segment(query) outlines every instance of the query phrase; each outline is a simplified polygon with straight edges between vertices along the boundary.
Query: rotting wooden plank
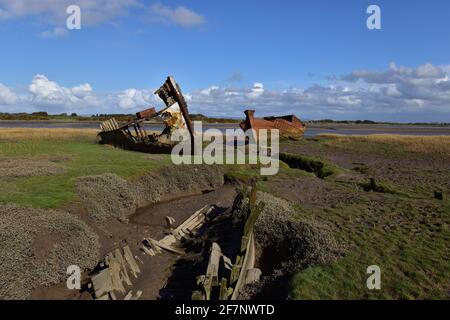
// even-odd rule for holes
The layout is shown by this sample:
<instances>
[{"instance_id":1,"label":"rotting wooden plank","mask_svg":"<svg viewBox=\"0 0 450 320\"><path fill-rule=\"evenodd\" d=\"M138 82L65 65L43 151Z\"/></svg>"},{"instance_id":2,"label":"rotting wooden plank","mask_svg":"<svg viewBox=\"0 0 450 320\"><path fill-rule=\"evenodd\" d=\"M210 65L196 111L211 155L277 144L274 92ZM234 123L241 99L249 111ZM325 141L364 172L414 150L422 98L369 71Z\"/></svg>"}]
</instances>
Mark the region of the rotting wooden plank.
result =
<instances>
[{"instance_id":1,"label":"rotting wooden plank","mask_svg":"<svg viewBox=\"0 0 450 320\"><path fill-rule=\"evenodd\" d=\"M226 278L222 278L220 285L219 301L220 300L228 300L228 298L232 295L233 291L233 288L229 287L227 287L227 280Z\"/></svg>"},{"instance_id":2,"label":"rotting wooden plank","mask_svg":"<svg viewBox=\"0 0 450 320\"><path fill-rule=\"evenodd\" d=\"M149 240L153 242L156 246L158 246L163 249L180 255L184 255L186 253L178 249L172 247L160 241L155 240L150 238Z\"/></svg>"},{"instance_id":3,"label":"rotting wooden plank","mask_svg":"<svg viewBox=\"0 0 450 320\"><path fill-rule=\"evenodd\" d=\"M112 284L112 289L121 293L125 293L125 289L123 285L120 272L121 272L121 265L117 259L116 260L114 256L111 252L108 255L108 266Z\"/></svg>"},{"instance_id":4,"label":"rotting wooden plank","mask_svg":"<svg viewBox=\"0 0 450 320\"><path fill-rule=\"evenodd\" d=\"M173 217L167 216L165 218L166 224L169 229L172 228L176 221Z\"/></svg>"},{"instance_id":5,"label":"rotting wooden plank","mask_svg":"<svg viewBox=\"0 0 450 320\"><path fill-rule=\"evenodd\" d=\"M232 260L227 257L228 256L222 255L222 258L224 262L224 267L229 270L232 270L233 265L231 261Z\"/></svg>"},{"instance_id":6,"label":"rotting wooden plank","mask_svg":"<svg viewBox=\"0 0 450 320\"><path fill-rule=\"evenodd\" d=\"M142 296L143 292L140 290L138 290L134 296L132 296L131 300L137 300Z\"/></svg>"},{"instance_id":7,"label":"rotting wooden plank","mask_svg":"<svg viewBox=\"0 0 450 320\"><path fill-rule=\"evenodd\" d=\"M189 234L192 233L202 225L206 220L206 215L205 217L202 213L201 215L199 215L194 219L189 222L186 226L181 229L184 232Z\"/></svg>"},{"instance_id":8,"label":"rotting wooden plank","mask_svg":"<svg viewBox=\"0 0 450 320\"><path fill-rule=\"evenodd\" d=\"M240 290L244 284L245 280L245 277L248 269L253 269L254 267L255 255L255 245L254 241L253 232L251 232L250 237L248 242L248 246L243 259L238 279L234 288L234 291L231 300L236 300L238 296Z\"/></svg>"},{"instance_id":9,"label":"rotting wooden plank","mask_svg":"<svg viewBox=\"0 0 450 320\"><path fill-rule=\"evenodd\" d=\"M210 300L213 287L219 284L218 276L218 272L221 255L221 250L218 244L214 242L211 247L211 251L206 272L206 274L203 279L203 286L205 294L206 300Z\"/></svg>"},{"instance_id":10,"label":"rotting wooden plank","mask_svg":"<svg viewBox=\"0 0 450 320\"><path fill-rule=\"evenodd\" d=\"M171 246L178 242L175 236L171 234L172 235L168 235L159 241L156 242L158 242L162 244L167 246ZM157 240L153 240L155 241Z\"/></svg>"},{"instance_id":11,"label":"rotting wooden plank","mask_svg":"<svg viewBox=\"0 0 450 320\"><path fill-rule=\"evenodd\" d=\"M236 259L236 261L232 268L231 273L230 280L230 284L232 285L237 281L239 277L240 271L242 264L242 256L237 256Z\"/></svg>"},{"instance_id":12,"label":"rotting wooden plank","mask_svg":"<svg viewBox=\"0 0 450 320\"><path fill-rule=\"evenodd\" d=\"M98 273L98 274L94 275L91 279L95 293L96 298L98 299L105 295L106 295L111 291L113 290L113 287L111 279L110 270L107 268Z\"/></svg>"},{"instance_id":13,"label":"rotting wooden plank","mask_svg":"<svg viewBox=\"0 0 450 320\"><path fill-rule=\"evenodd\" d=\"M148 244L150 247L155 253L156 254L158 254L162 252L161 248L155 244L153 239L149 238L150 239L144 239L144 243Z\"/></svg>"},{"instance_id":14,"label":"rotting wooden plank","mask_svg":"<svg viewBox=\"0 0 450 320\"><path fill-rule=\"evenodd\" d=\"M153 249L151 248L149 249L145 247L145 244L142 248L143 251L147 254L151 256L155 256L156 255Z\"/></svg>"},{"instance_id":15,"label":"rotting wooden plank","mask_svg":"<svg viewBox=\"0 0 450 320\"><path fill-rule=\"evenodd\" d=\"M253 269L248 269L245 276L244 284L250 284L254 282L259 281L262 273L260 269L256 268L251 268Z\"/></svg>"},{"instance_id":16,"label":"rotting wooden plank","mask_svg":"<svg viewBox=\"0 0 450 320\"><path fill-rule=\"evenodd\" d=\"M113 119L114 127L115 129L119 129L119 125L116 119L114 117Z\"/></svg>"},{"instance_id":17,"label":"rotting wooden plank","mask_svg":"<svg viewBox=\"0 0 450 320\"><path fill-rule=\"evenodd\" d=\"M189 223L203 213L206 209L206 208L211 207L210 205L206 205L197 211L186 220L179 226L174 230L177 232L182 231L185 227L189 225Z\"/></svg>"},{"instance_id":18,"label":"rotting wooden plank","mask_svg":"<svg viewBox=\"0 0 450 320\"><path fill-rule=\"evenodd\" d=\"M262 211L263 211L265 204L261 202L257 205L252 207L249 214L244 227L244 236L250 237L249 236L250 234L253 230L254 225Z\"/></svg>"},{"instance_id":19,"label":"rotting wooden plank","mask_svg":"<svg viewBox=\"0 0 450 320\"><path fill-rule=\"evenodd\" d=\"M118 248L114 251L114 256L115 258L119 263L121 267L120 273L122 280L124 280L127 285L131 287L132 283L128 274L124 258L123 257L121 250Z\"/></svg>"},{"instance_id":20,"label":"rotting wooden plank","mask_svg":"<svg viewBox=\"0 0 450 320\"><path fill-rule=\"evenodd\" d=\"M130 249L128 245L123 248L125 261L128 263L129 267L135 278L137 278L139 273L140 273L140 269Z\"/></svg>"},{"instance_id":21,"label":"rotting wooden plank","mask_svg":"<svg viewBox=\"0 0 450 320\"><path fill-rule=\"evenodd\" d=\"M131 300L131 299L133 295L133 291L131 289L124 298L124 300Z\"/></svg>"},{"instance_id":22,"label":"rotting wooden plank","mask_svg":"<svg viewBox=\"0 0 450 320\"><path fill-rule=\"evenodd\" d=\"M211 282L212 286L216 286L219 284L218 275L219 265L222 254L220 246L216 243L214 242L212 245L208 266L207 265L206 277L210 277L212 281Z\"/></svg>"}]
</instances>

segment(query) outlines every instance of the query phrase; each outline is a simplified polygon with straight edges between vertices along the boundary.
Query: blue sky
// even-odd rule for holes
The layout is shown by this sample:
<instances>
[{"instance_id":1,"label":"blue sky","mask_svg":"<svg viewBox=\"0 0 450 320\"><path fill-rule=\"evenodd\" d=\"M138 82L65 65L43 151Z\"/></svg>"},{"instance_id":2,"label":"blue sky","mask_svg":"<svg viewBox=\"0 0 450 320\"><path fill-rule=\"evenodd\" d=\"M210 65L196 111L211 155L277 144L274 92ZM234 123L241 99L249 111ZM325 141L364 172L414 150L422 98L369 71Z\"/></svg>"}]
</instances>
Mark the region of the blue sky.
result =
<instances>
[{"instance_id":1,"label":"blue sky","mask_svg":"<svg viewBox=\"0 0 450 320\"><path fill-rule=\"evenodd\" d=\"M260 115L294 113L303 118L366 119L397 121L450 121L450 25L448 21L450 2L445 0L389 1L348 0L344 1L319 0L313 1L202 1L92 0L0 0L0 112L35 111L93 113L118 112L131 113L151 105L162 106L152 93L169 74L174 75L187 97L191 112L199 112L210 115L239 117L245 108L255 108ZM71 4L79 4L82 14L82 30L67 30L65 8ZM370 30L366 27L367 7L376 3L381 9L382 30Z\"/></svg>"}]
</instances>

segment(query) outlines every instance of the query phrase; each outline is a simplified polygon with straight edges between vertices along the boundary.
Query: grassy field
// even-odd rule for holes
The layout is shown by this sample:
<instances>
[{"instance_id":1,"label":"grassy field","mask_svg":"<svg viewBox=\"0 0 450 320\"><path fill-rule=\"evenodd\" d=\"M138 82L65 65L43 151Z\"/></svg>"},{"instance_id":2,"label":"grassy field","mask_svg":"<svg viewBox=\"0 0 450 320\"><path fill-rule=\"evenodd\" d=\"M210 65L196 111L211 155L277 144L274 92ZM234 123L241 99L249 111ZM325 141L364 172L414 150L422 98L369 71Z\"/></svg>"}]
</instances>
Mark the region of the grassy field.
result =
<instances>
[{"instance_id":1,"label":"grassy field","mask_svg":"<svg viewBox=\"0 0 450 320\"><path fill-rule=\"evenodd\" d=\"M387 134L369 135L362 136L360 135L351 135L353 136L324 134L320 136L324 139L324 146L344 146L354 148L359 148L363 147L365 149L373 147L376 150L382 148L395 148L399 151L403 150L407 152L416 153L425 153L435 155L441 155L450 156L450 136L418 136L396 135Z\"/></svg>"},{"instance_id":2,"label":"grassy field","mask_svg":"<svg viewBox=\"0 0 450 320\"><path fill-rule=\"evenodd\" d=\"M338 240L346 249L345 255L334 264L306 269L296 274L291 281L291 298L296 299L450 299L450 192L450 137L418 137L377 135L373 136L326 136L303 141L299 145L287 147L288 151L302 154L315 155L343 168L343 175L322 180L300 179L298 185L306 184L305 189L319 185L323 191L316 196L326 195L323 201L303 200L297 203L298 210L304 216L324 223L332 229ZM366 286L366 268L371 265L378 265L382 272L382 290L369 291ZM396 192L367 192L363 187L366 183L359 183L350 177L365 181L372 178L381 183L386 183ZM274 187L268 189L279 195L295 201L296 196L287 196L287 190ZM443 194L443 200L434 197L436 189Z\"/></svg>"},{"instance_id":3,"label":"grassy field","mask_svg":"<svg viewBox=\"0 0 450 320\"><path fill-rule=\"evenodd\" d=\"M71 201L74 197L73 186L75 177L107 173L115 173L125 178L131 179L150 171L155 170L163 165L171 163L169 155L153 156L140 153L126 151L107 146L95 144L96 130L76 129L0 129L0 157L12 158L19 166L23 159L45 160L57 156L63 159L57 163L66 169L63 173L48 175L38 175L19 177L0 177L0 203L6 203L10 202L44 208L53 208L61 206Z\"/></svg>"},{"instance_id":4,"label":"grassy field","mask_svg":"<svg viewBox=\"0 0 450 320\"><path fill-rule=\"evenodd\" d=\"M450 137L415 137L386 135L368 136L344 136L328 135L296 142L283 142L281 151L287 153L286 163L281 163L279 175L271 177L259 177L259 166L237 166L227 174L229 178L244 181L258 176L260 189L291 201L303 217L320 222L329 227L346 253L335 264L308 268L295 274L290 284L290 298L298 299L450 299ZM53 208L63 206L74 199L74 179L81 176L115 172L128 180L171 163L169 154L160 156L126 151L96 144L96 130L72 129L0 129L0 161L7 158L9 166L25 163L31 168L30 159L41 165L47 162L54 166L61 166L63 171L45 175L28 175L26 166L23 175L0 177L0 203L16 203L43 208ZM371 291L366 288L366 268L371 265L379 265L382 271L382 290ZM308 167L315 168L321 162L331 175L304 171ZM370 190L366 188L371 177L384 189ZM443 199L436 198L436 191L442 193Z\"/></svg>"}]
</instances>

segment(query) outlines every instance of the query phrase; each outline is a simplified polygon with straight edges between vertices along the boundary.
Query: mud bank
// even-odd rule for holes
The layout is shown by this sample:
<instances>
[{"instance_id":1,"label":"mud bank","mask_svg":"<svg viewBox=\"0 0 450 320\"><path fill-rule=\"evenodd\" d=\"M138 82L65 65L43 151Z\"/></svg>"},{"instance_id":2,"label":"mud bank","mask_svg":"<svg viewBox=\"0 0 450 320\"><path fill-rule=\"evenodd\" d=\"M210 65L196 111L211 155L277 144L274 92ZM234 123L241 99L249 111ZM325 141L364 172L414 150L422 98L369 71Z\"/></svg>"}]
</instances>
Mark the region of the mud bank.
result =
<instances>
[{"instance_id":1,"label":"mud bank","mask_svg":"<svg viewBox=\"0 0 450 320\"><path fill-rule=\"evenodd\" d=\"M256 243L256 262L255 267L262 270L262 277L260 281L246 286L239 291L238 299L287 299L289 281L292 274L308 267L331 263L341 256L342 251L331 233L322 225L302 219L289 202L266 193L258 192L257 197L257 203L263 202L265 206L254 227L254 235ZM196 285L196 277L204 274L208 264L210 249L214 242L220 246L222 253L234 263L241 250L240 246L245 221L244 217L249 203L245 193L239 192L232 205L204 225L199 236L184 243L184 247L188 254L177 261L165 287L162 291L163 298L170 299L190 299L193 291L201 289ZM218 299L218 287L214 287L211 293L211 299ZM225 269L221 269L222 275L226 274Z\"/></svg>"},{"instance_id":2,"label":"mud bank","mask_svg":"<svg viewBox=\"0 0 450 320\"><path fill-rule=\"evenodd\" d=\"M162 168L159 172L145 175L132 181L128 181L114 174L108 174L78 178L76 184L76 190L81 204L87 211L91 218L99 222L104 222L112 218L121 220L125 220L139 208L158 202L167 198L175 197L182 194L197 194L207 190L213 190L224 184L224 169L217 166L196 165L188 166L170 166Z\"/></svg>"},{"instance_id":3,"label":"mud bank","mask_svg":"<svg viewBox=\"0 0 450 320\"><path fill-rule=\"evenodd\" d=\"M240 299L288 299L289 283L293 274L309 267L328 264L337 260L343 254L343 249L336 241L333 235L326 226L314 221L308 221L301 216L288 201L275 197L268 193L258 192L257 203L263 202L265 206L254 227L254 234L257 254L255 266L261 270L263 275L260 281L246 286L240 291Z\"/></svg>"},{"instance_id":4,"label":"mud bank","mask_svg":"<svg viewBox=\"0 0 450 320\"><path fill-rule=\"evenodd\" d=\"M74 216L66 212L51 210L43 210L13 205L0 205L0 295L0 299L24 299L28 298L33 289L42 285L54 285L64 280L66 276L66 268L70 265L77 265L84 269L96 264L98 257L99 247L98 238L91 228Z\"/></svg>"},{"instance_id":5,"label":"mud bank","mask_svg":"<svg viewBox=\"0 0 450 320\"><path fill-rule=\"evenodd\" d=\"M81 298L76 294L70 294L63 287L66 277L66 270L69 265L78 265L83 270L89 272L95 268L101 256L121 243L135 244L131 249L136 253L140 251L138 245L148 230L144 227L128 223L128 219L138 208L170 198L190 194L200 194L206 190L210 191L221 187L224 182L224 171L220 168L212 166L185 166L181 167L164 167L158 172L145 175L129 182L116 175L109 174L77 178L76 185L77 200L59 210L48 210L12 205L0 205L0 281L2 285L0 292L0 299L55 298Z\"/></svg>"}]
</instances>

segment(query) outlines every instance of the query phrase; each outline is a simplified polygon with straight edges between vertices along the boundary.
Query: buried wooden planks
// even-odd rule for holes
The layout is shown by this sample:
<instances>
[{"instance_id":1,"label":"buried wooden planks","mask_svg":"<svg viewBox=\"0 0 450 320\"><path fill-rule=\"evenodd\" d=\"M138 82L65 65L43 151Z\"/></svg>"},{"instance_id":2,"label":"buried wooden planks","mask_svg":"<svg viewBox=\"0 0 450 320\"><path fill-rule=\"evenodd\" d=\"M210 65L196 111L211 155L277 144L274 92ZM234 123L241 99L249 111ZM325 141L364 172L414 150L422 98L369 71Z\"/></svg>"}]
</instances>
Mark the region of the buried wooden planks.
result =
<instances>
[{"instance_id":1,"label":"buried wooden planks","mask_svg":"<svg viewBox=\"0 0 450 320\"><path fill-rule=\"evenodd\" d=\"M108 268L99 272L99 273L92 277L91 281L92 281L94 292L95 290L95 295L98 299L106 295L113 290L113 286L111 278L110 270Z\"/></svg>"},{"instance_id":2,"label":"buried wooden planks","mask_svg":"<svg viewBox=\"0 0 450 320\"><path fill-rule=\"evenodd\" d=\"M220 246L214 242L211 248L211 252L203 285L205 292L206 296L206 300L210 300L211 295L212 287L219 285L218 275L220 259L222 255Z\"/></svg>"},{"instance_id":3,"label":"buried wooden planks","mask_svg":"<svg viewBox=\"0 0 450 320\"><path fill-rule=\"evenodd\" d=\"M140 269L130 249L128 245L123 248L125 261L127 262L129 266L131 271L135 278L137 278L139 273L140 273Z\"/></svg>"},{"instance_id":4,"label":"buried wooden planks","mask_svg":"<svg viewBox=\"0 0 450 320\"><path fill-rule=\"evenodd\" d=\"M189 217L188 219L175 229L175 232L179 234L181 236L188 235L197 229L203 224L206 219L207 215L209 215L210 214L214 207L210 205L206 205Z\"/></svg>"},{"instance_id":5,"label":"buried wooden planks","mask_svg":"<svg viewBox=\"0 0 450 320\"><path fill-rule=\"evenodd\" d=\"M120 273L121 269L121 265L118 260L114 257L112 253L109 253L107 257L107 261L108 269L109 271L112 284L112 290L110 291L117 291L121 293L125 293L125 289L123 285L121 275Z\"/></svg>"},{"instance_id":6,"label":"buried wooden planks","mask_svg":"<svg viewBox=\"0 0 450 320\"><path fill-rule=\"evenodd\" d=\"M91 277L92 286L97 300L108 300L109 298L116 300L114 292L121 294L126 294L125 285L130 286L132 285L129 274L130 271L137 279L140 269L128 245L121 249L117 249L110 253L105 257L104 261L99 264L100 267L104 267L104 269Z\"/></svg>"},{"instance_id":7,"label":"buried wooden planks","mask_svg":"<svg viewBox=\"0 0 450 320\"><path fill-rule=\"evenodd\" d=\"M250 284L254 282L259 281L262 274L261 270L257 268L251 268L253 269L248 269L246 274L245 277L244 284Z\"/></svg>"},{"instance_id":8,"label":"buried wooden planks","mask_svg":"<svg viewBox=\"0 0 450 320\"><path fill-rule=\"evenodd\" d=\"M154 249L154 251L158 249L158 253L160 253L162 248L163 249L167 251L181 255L185 254L186 253L182 251L167 244L170 243L175 243L176 241L175 237L171 235L169 236L165 237L163 240L159 241L150 238L145 240L147 240L148 244L149 242ZM170 237L171 241L167 240L170 236L174 239L173 241Z\"/></svg>"}]
</instances>

